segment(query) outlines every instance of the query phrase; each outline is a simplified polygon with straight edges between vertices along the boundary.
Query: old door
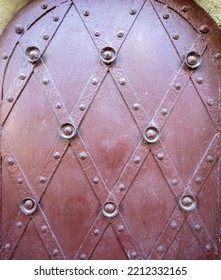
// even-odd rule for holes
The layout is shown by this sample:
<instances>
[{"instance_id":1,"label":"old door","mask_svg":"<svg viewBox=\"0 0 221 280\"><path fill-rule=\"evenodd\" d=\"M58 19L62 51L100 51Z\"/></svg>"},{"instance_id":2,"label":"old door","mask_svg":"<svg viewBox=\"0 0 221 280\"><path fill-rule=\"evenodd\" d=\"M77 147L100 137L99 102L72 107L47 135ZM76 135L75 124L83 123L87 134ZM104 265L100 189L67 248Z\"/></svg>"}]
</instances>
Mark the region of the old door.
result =
<instances>
[{"instance_id":1,"label":"old door","mask_svg":"<svg viewBox=\"0 0 221 280\"><path fill-rule=\"evenodd\" d=\"M1 144L2 157L1 214L0 240L1 244L1 259L220 259L221 210L220 203L220 122L219 115L221 56L221 33L209 17L193 1L173 0L120 0L52 0L43 1L33 0L14 19L1 36L1 63L0 72L2 99L1 119L2 123Z\"/></svg>"}]
</instances>

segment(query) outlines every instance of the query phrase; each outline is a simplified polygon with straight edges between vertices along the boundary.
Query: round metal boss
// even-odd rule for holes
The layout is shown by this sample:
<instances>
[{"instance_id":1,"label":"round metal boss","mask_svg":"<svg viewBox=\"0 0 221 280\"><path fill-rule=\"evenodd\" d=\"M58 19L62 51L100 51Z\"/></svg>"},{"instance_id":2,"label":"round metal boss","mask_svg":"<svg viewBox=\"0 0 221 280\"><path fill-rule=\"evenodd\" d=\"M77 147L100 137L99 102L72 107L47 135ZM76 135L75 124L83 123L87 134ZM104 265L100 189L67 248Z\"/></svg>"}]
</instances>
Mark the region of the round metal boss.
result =
<instances>
[{"instance_id":1,"label":"round metal boss","mask_svg":"<svg viewBox=\"0 0 221 280\"><path fill-rule=\"evenodd\" d=\"M195 208L196 210L197 205L197 201L195 197L191 195L184 195L180 198L179 203L179 205L182 210L186 212L190 212L194 210Z\"/></svg>"},{"instance_id":2,"label":"round metal boss","mask_svg":"<svg viewBox=\"0 0 221 280\"><path fill-rule=\"evenodd\" d=\"M25 198L21 203L20 208L22 212L26 215L30 215L34 213L36 211L37 207L37 202L32 198Z\"/></svg>"},{"instance_id":3,"label":"round metal boss","mask_svg":"<svg viewBox=\"0 0 221 280\"><path fill-rule=\"evenodd\" d=\"M60 134L62 138L63 136L63 138L68 140L74 138L76 134L76 130L74 126L72 124L68 123L64 124L63 124L60 129Z\"/></svg>"},{"instance_id":4,"label":"round metal boss","mask_svg":"<svg viewBox=\"0 0 221 280\"><path fill-rule=\"evenodd\" d=\"M201 55L198 53L194 51L189 52L186 56L185 61L187 65L189 68L194 69L198 67L199 67L200 63L201 65L202 60Z\"/></svg>"},{"instance_id":5,"label":"round metal boss","mask_svg":"<svg viewBox=\"0 0 221 280\"><path fill-rule=\"evenodd\" d=\"M114 48L110 47L106 47L102 49L101 52L101 58L104 63L109 64L113 62L116 58L116 52Z\"/></svg>"},{"instance_id":6,"label":"round metal boss","mask_svg":"<svg viewBox=\"0 0 221 280\"><path fill-rule=\"evenodd\" d=\"M153 126L146 128L145 133L144 131L144 136L145 140L149 143L155 143L159 140L160 136L160 132L158 128Z\"/></svg>"},{"instance_id":7,"label":"round metal boss","mask_svg":"<svg viewBox=\"0 0 221 280\"><path fill-rule=\"evenodd\" d=\"M114 217L118 214L119 210L117 205L113 202L107 202L103 205L102 209L102 213L105 217L109 218L113 218Z\"/></svg>"},{"instance_id":8,"label":"round metal boss","mask_svg":"<svg viewBox=\"0 0 221 280\"><path fill-rule=\"evenodd\" d=\"M25 53L28 61L32 63L35 63L40 59L41 55L40 51L37 47L33 46L31 47L29 47L27 48Z\"/></svg>"}]
</instances>

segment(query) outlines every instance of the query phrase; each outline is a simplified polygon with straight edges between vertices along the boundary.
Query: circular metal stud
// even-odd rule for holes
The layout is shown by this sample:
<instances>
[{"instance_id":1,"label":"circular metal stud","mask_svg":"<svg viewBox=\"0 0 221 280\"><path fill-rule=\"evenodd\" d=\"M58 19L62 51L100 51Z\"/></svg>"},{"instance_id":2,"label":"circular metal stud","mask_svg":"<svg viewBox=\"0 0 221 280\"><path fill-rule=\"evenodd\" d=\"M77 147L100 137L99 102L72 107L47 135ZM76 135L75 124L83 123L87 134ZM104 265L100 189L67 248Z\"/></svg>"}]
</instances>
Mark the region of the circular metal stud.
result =
<instances>
[{"instance_id":1,"label":"circular metal stud","mask_svg":"<svg viewBox=\"0 0 221 280\"><path fill-rule=\"evenodd\" d=\"M19 76L20 81L21 80L25 80L26 79L26 75L24 73L20 73Z\"/></svg>"},{"instance_id":2,"label":"circular metal stud","mask_svg":"<svg viewBox=\"0 0 221 280\"><path fill-rule=\"evenodd\" d=\"M25 53L26 53L27 60L32 63L34 64L35 63L39 60L41 56L40 51L37 47L33 46L31 47L29 47L27 48Z\"/></svg>"},{"instance_id":3,"label":"circular metal stud","mask_svg":"<svg viewBox=\"0 0 221 280\"><path fill-rule=\"evenodd\" d=\"M186 55L185 60L186 63L189 68L194 69L200 66L200 65L202 61L201 55L198 52L192 51L190 52Z\"/></svg>"},{"instance_id":4,"label":"circular metal stud","mask_svg":"<svg viewBox=\"0 0 221 280\"><path fill-rule=\"evenodd\" d=\"M15 32L18 34L22 34L24 31L24 29L22 25L19 24L15 26Z\"/></svg>"},{"instance_id":5,"label":"circular metal stud","mask_svg":"<svg viewBox=\"0 0 221 280\"><path fill-rule=\"evenodd\" d=\"M47 3L43 2L41 5L42 10L43 9L47 9L48 7Z\"/></svg>"},{"instance_id":6,"label":"circular metal stud","mask_svg":"<svg viewBox=\"0 0 221 280\"><path fill-rule=\"evenodd\" d=\"M94 34L96 37L100 36L100 31L98 30L97 29L94 33Z\"/></svg>"},{"instance_id":7,"label":"circular metal stud","mask_svg":"<svg viewBox=\"0 0 221 280\"><path fill-rule=\"evenodd\" d=\"M203 84L204 80L203 77L198 77L197 80L198 85L199 84Z\"/></svg>"},{"instance_id":8,"label":"circular metal stud","mask_svg":"<svg viewBox=\"0 0 221 280\"><path fill-rule=\"evenodd\" d=\"M53 19L55 22L59 20L59 16L58 15L55 15L54 14Z\"/></svg>"},{"instance_id":9,"label":"circular metal stud","mask_svg":"<svg viewBox=\"0 0 221 280\"><path fill-rule=\"evenodd\" d=\"M137 11L135 8L131 8L130 10L130 14L133 15L134 15L138 12Z\"/></svg>"},{"instance_id":10,"label":"circular metal stud","mask_svg":"<svg viewBox=\"0 0 221 280\"><path fill-rule=\"evenodd\" d=\"M190 212L194 210L195 208L196 210L197 205L197 201L195 197L191 195L184 195L180 198L179 203L179 205L182 210L186 212Z\"/></svg>"},{"instance_id":11,"label":"circular metal stud","mask_svg":"<svg viewBox=\"0 0 221 280\"><path fill-rule=\"evenodd\" d=\"M3 60L4 59L7 59L8 57L8 55L5 51L2 55Z\"/></svg>"},{"instance_id":12,"label":"circular metal stud","mask_svg":"<svg viewBox=\"0 0 221 280\"><path fill-rule=\"evenodd\" d=\"M121 224L119 225L118 226L118 230L119 232L123 232L125 230L125 226Z\"/></svg>"},{"instance_id":13,"label":"circular metal stud","mask_svg":"<svg viewBox=\"0 0 221 280\"><path fill-rule=\"evenodd\" d=\"M60 134L62 138L69 140L75 137L76 133L76 129L75 128L72 124L68 123L64 124L63 124L60 129Z\"/></svg>"},{"instance_id":14,"label":"circular metal stud","mask_svg":"<svg viewBox=\"0 0 221 280\"><path fill-rule=\"evenodd\" d=\"M30 215L34 213L36 211L37 207L37 202L32 198L25 198L21 203L20 208L22 212L26 215Z\"/></svg>"},{"instance_id":15,"label":"circular metal stud","mask_svg":"<svg viewBox=\"0 0 221 280\"><path fill-rule=\"evenodd\" d=\"M110 47L106 47L102 49L101 52L101 57L102 61L106 64L109 64L113 62L116 58L116 52L114 48Z\"/></svg>"},{"instance_id":16,"label":"circular metal stud","mask_svg":"<svg viewBox=\"0 0 221 280\"><path fill-rule=\"evenodd\" d=\"M52 256L57 256L59 252L58 249L54 249L52 253L54 255Z\"/></svg>"},{"instance_id":17,"label":"circular metal stud","mask_svg":"<svg viewBox=\"0 0 221 280\"><path fill-rule=\"evenodd\" d=\"M204 24L205 25L201 25L200 29L200 33L201 32L205 34L209 32L209 27L208 26Z\"/></svg>"},{"instance_id":18,"label":"circular metal stud","mask_svg":"<svg viewBox=\"0 0 221 280\"><path fill-rule=\"evenodd\" d=\"M98 184L99 182L99 178L97 177L96 176L93 180L93 181L94 184Z\"/></svg>"},{"instance_id":19,"label":"circular metal stud","mask_svg":"<svg viewBox=\"0 0 221 280\"><path fill-rule=\"evenodd\" d=\"M94 231L94 233L95 235L99 235L100 231L97 227Z\"/></svg>"},{"instance_id":20,"label":"circular metal stud","mask_svg":"<svg viewBox=\"0 0 221 280\"><path fill-rule=\"evenodd\" d=\"M90 11L88 10L84 10L83 13L84 16L89 16L90 15Z\"/></svg>"},{"instance_id":21,"label":"circular metal stud","mask_svg":"<svg viewBox=\"0 0 221 280\"><path fill-rule=\"evenodd\" d=\"M146 129L143 136L144 136L144 138L147 142L153 144L151 143L155 143L159 141L160 136L160 132L157 127L151 126L147 128Z\"/></svg>"},{"instance_id":22,"label":"circular metal stud","mask_svg":"<svg viewBox=\"0 0 221 280\"><path fill-rule=\"evenodd\" d=\"M117 207L116 203L110 201L105 203L104 204L102 208L102 213L104 216L108 218L112 218L116 216L119 212L118 205Z\"/></svg>"}]
</instances>

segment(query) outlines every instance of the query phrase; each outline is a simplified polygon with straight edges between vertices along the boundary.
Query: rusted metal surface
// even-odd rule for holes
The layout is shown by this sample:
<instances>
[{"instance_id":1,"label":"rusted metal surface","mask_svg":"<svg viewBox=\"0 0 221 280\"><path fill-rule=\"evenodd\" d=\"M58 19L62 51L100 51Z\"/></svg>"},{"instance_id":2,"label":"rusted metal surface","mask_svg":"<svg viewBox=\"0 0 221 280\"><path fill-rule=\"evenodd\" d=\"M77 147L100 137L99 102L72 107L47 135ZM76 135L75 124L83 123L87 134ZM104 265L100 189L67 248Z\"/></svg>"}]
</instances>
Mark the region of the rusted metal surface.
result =
<instances>
[{"instance_id":1,"label":"rusted metal surface","mask_svg":"<svg viewBox=\"0 0 221 280\"><path fill-rule=\"evenodd\" d=\"M197 5L188 1L157 1L153 0L119 1L58 1L36 1L31 2L24 9L25 19L22 12L18 14L2 35L0 49L2 55L0 71L1 93L1 147L2 157L1 180L1 225L0 229L1 259L207 259L220 259L221 200L220 191L220 98L221 48L220 31Z\"/></svg>"}]
</instances>

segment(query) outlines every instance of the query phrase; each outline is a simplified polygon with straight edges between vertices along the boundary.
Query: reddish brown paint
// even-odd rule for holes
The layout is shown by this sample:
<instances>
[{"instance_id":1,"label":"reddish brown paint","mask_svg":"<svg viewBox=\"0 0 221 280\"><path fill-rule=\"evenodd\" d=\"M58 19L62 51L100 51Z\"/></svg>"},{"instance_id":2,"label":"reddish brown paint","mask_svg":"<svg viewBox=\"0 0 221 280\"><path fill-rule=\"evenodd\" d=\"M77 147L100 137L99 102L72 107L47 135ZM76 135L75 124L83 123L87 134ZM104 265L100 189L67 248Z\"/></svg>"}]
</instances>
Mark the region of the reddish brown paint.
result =
<instances>
[{"instance_id":1,"label":"reddish brown paint","mask_svg":"<svg viewBox=\"0 0 221 280\"><path fill-rule=\"evenodd\" d=\"M1 121L1 140L2 162L1 174L0 259L221 259L220 240L221 219L220 172L220 106L221 40L220 31L203 10L191 1L175 1L135 0L132 6L129 0L117 1L86 0L47 1L47 6L43 6L41 1L36 0L30 2L11 22L1 37L0 49L1 53L0 76L2 102Z\"/></svg>"}]
</instances>

